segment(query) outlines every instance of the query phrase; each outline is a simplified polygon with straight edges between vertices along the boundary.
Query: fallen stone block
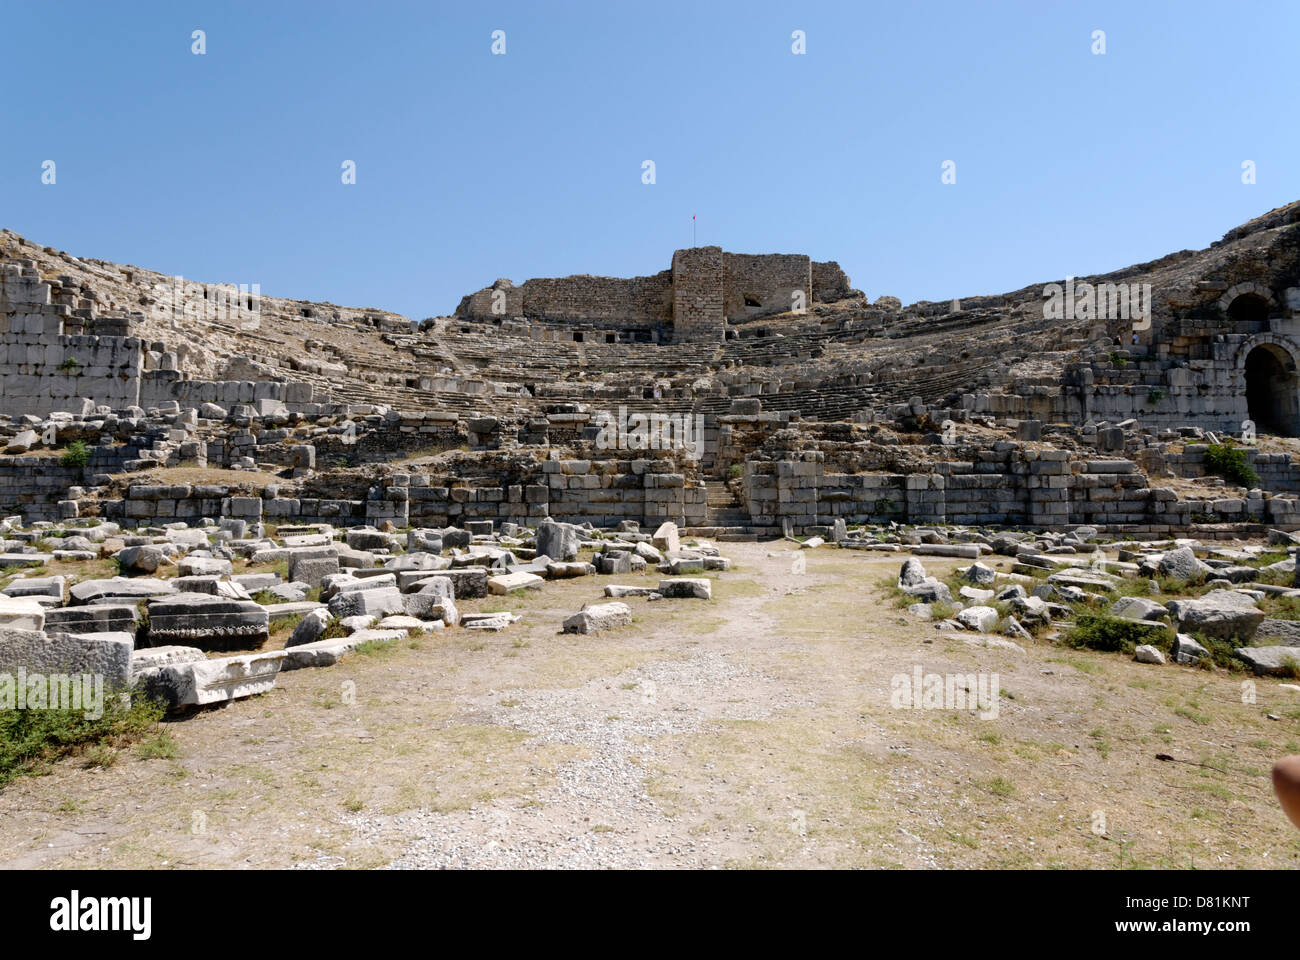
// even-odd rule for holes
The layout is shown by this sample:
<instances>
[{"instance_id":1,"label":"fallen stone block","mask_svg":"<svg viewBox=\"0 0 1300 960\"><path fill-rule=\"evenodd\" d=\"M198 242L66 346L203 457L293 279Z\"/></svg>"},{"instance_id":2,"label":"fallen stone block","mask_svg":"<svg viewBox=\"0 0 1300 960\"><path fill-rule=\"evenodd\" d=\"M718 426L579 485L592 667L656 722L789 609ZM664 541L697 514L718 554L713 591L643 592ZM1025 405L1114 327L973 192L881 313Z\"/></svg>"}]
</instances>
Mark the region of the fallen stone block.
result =
<instances>
[{"instance_id":1,"label":"fallen stone block","mask_svg":"<svg viewBox=\"0 0 1300 960\"><path fill-rule=\"evenodd\" d=\"M518 574L507 574L490 578L488 582L489 592L494 595L504 595L519 589L540 589L545 582L542 578L532 574L522 573Z\"/></svg>"},{"instance_id":2,"label":"fallen stone block","mask_svg":"<svg viewBox=\"0 0 1300 960\"><path fill-rule=\"evenodd\" d=\"M134 604L109 604L105 603L52 609L45 612L45 629L50 632L92 633L113 632L127 632L134 635L140 613Z\"/></svg>"},{"instance_id":3,"label":"fallen stone block","mask_svg":"<svg viewBox=\"0 0 1300 960\"><path fill-rule=\"evenodd\" d=\"M1279 676L1300 679L1300 650L1290 646L1237 647L1234 654L1249 666L1256 675Z\"/></svg>"},{"instance_id":4,"label":"fallen stone block","mask_svg":"<svg viewBox=\"0 0 1300 960\"><path fill-rule=\"evenodd\" d=\"M954 616L957 621L967 628L982 633L988 633L993 631L997 624L999 616L995 609L985 606L973 606L962 610Z\"/></svg>"},{"instance_id":5,"label":"fallen stone block","mask_svg":"<svg viewBox=\"0 0 1300 960\"><path fill-rule=\"evenodd\" d=\"M1175 663L1184 664L1193 664L1210 656L1209 651L1191 636L1180 633L1176 636L1171 648L1171 657Z\"/></svg>"},{"instance_id":6,"label":"fallen stone block","mask_svg":"<svg viewBox=\"0 0 1300 960\"><path fill-rule=\"evenodd\" d=\"M327 609L321 608L305 614L291 633L285 644L286 649L306 644L313 643L319 639L333 617Z\"/></svg>"},{"instance_id":7,"label":"fallen stone block","mask_svg":"<svg viewBox=\"0 0 1300 960\"><path fill-rule=\"evenodd\" d=\"M340 619L351 616L366 616L379 618L387 615L405 612L403 594L393 585L375 589L353 590L337 595L329 601L329 610Z\"/></svg>"},{"instance_id":8,"label":"fallen stone block","mask_svg":"<svg viewBox=\"0 0 1300 960\"><path fill-rule=\"evenodd\" d=\"M499 631L518 621L521 617L505 612L492 614L466 614L462 616L461 624L465 629Z\"/></svg>"},{"instance_id":9,"label":"fallen stone block","mask_svg":"<svg viewBox=\"0 0 1300 960\"><path fill-rule=\"evenodd\" d=\"M666 598L695 598L707 600L711 599L711 581L707 579L684 579L677 579L659 580L657 592Z\"/></svg>"},{"instance_id":10,"label":"fallen stone block","mask_svg":"<svg viewBox=\"0 0 1300 960\"><path fill-rule=\"evenodd\" d=\"M110 600L139 600L172 595L178 591L168 582L159 579L115 577L110 579L84 581L68 588L72 603L85 604Z\"/></svg>"},{"instance_id":11,"label":"fallen stone block","mask_svg":"<svg viewBox=\"0 0 1300 960\"><path fill-rule=\"evenodd\" d=\"M347 637L318 640L285 648L286 657L281 671L287 671L306 668L320 668L334 665L346 653L351 651L367 639L360 631Z\"/></svg>"},{"instance_id":12,"label":"fallen stone block","mask_svg":"<svg viewBox=\"0 0 1300 960\"><path fill-rule=\"evenodd\" d=\"M207 659L206 654L197 648L177 645L167 645L133 650L131 660L130 671L133 678L148 671L166 666L190 663Z\"/></svg>"},{"instance_id":13,"label":"fallen stone block","mask_svg":"<svg viewBox=\"0 0 1300 960\"><path fill-rule=\"evenodd\" d=\"M21 667L28 674L54 675L59 674L77 675L90 674L103 677L106 685L111 687L124 685L130 677L131 659L135 637L126 633L45 633L35 631L0 628L0 674L15 674Z\"/></svg>"},{"instance_id":14,"label":"fallen stone block","mask_svg":"<svg viewBox=\"0 0 1300 960\"><path fill-rule=\"evenodd\" d=\"M151 643L172 643L180 641L207 650L251 649L261 646L268 638L269 619L266 609L253 601L235 600L204 594L188 593L152 600L148 604L148 635Z\"/></svg>"},{"instance_id":15,"label":"fallen stone block","mask_svg":"<svg viewBox=\"0 0 1300 960\"><path fill-rule=\"evenodd\" d=\"M604 595L613 598L618 598L636 596L648 596L653 593L657 592L656 588L647 586L631 586L625 585L607 584L604 588Z\"/></svg>"},{"instance_id":16,"label":"fallen stone block","mask_svg":"<svg viewBox=\"0 0 1300 960\"><path fill-rule=\"evenodd\" d=\"M13 597L5 596L0 598L0 629L32 631L40 631L44 629L46 618L46 607L36 599L31 597Z\"/></svg>"},{"instance_id":17,"label":"fallen stone block","mask_svg":"<svg viewBox=\"0 0 1300 960\"><path fill-rule=\"evenodd\" d=\"M179 574L183 576L228 576L234 573L231 561L217 558L187 556L179 561L177 565Z\"/></svg>"},{"instance_id":18,"label":"fallen stone block","mask_svg":"<svg viewBox=\"0 0 1300 960\"><path fill-rule=\"evenodd\" d=\"M142 690L147 694L161 699L171 708L219 703L263 693L271 690L287 656L286 651L281 650L169 665L142 672L138 678Z\"/></svg>"},{"instance_id":19,"label":"fallen stone block","mask_svg":"<svg viewBox=\"0 0 1300 960\"><path fill-rule=\"evenodd\" d=\"M553 579L564 579L591 575L597 573L597 568L593 564L582 562L550 562L545 565L546 577Z\"/></svg>"},{"instance_id":20,"label":"fallen stone block","mask_svg":"<svg viewBox=\"0 0 1300 960\"><path fill-rule=\"evenodd\" d=\"M303 557L299 556L291 558L289 568L289 580L305 583L310 587L319 587L326 576L337 574L340 569L337 556L333 557Z\"/></svg>"},{"instance_id":21,"label":"fallen stone block","mask_svg":"<svg viewBox=\"0 0 1300 960\"><path fill-rule=\"evenodd\" d=\"M1179 630L1211 637L1249 642L1265 617L1251 596L1236 590L1215 590L1196 599L1171 601L1166 606L1177 623Z\"/></svg>"},{"instance_id":22,"label":"fallen stone block","mask_svg":"<svg viewBox=\"0 0 1300 960\"><path fill-rule=\"evenodd\" d=\"M567 618L563 623L563 632L585 634L632 624L632 615L630 609L626 604L615 602L586 605L577 613Z\"/></svg>"},{"instance_id":23,"label":"fallen stone block","mask_svg":"<svg viewBox=\"0 0 1300 960\"><path fill-rule=\"evenodd\" d=\"M577 528L571 524L546 521L537 526L536 545L537 554L549 557L552 561L565 562L576 560L579 547L579 540Z\"/></svg>"},{"instance_id":24,"label":"fallen stone block","mask_svg":"<svg viewBox=\"0 0 1300 960\"><path fill-rule=\"evenodd\" d=\"M129 546L118 552L116 556L120 569L124 572L132 572L146 574L153 573L161 566L171 562L161 547L153 545L141 545L139 546Z\"/></svg>"},{"instance_id":25,"label":"fallen stone block","mask_svg":"<svg viewBox=\"0 0 1300 960\"><path fill-rule=\"evenodd\" d=\"M669 552L675 552L680 549L680 538L678 528L675 523L668 521L660 525L652 536L652 545L660 551Z\"/></svg>"},{"instance_id":26,"label":"fallen stone block","mask_svg":"<svg viewBox=\"0 0 1300 960\"><path fill-rule=\"evenodd\" d=\"M1166 662L1163 653L1157 648L1148 644L1137 645L1134 660L1141 663L1162 665Z\"/></svg>"}]
</instances>

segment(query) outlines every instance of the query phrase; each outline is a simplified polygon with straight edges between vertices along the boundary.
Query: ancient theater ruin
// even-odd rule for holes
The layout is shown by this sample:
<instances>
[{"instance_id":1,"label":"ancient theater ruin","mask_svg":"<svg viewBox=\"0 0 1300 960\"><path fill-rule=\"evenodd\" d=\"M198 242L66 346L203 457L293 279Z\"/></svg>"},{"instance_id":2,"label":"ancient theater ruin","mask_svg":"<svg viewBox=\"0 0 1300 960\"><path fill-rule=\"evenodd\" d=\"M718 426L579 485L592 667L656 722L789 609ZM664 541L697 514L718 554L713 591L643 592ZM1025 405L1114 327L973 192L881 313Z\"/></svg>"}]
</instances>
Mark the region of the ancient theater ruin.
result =
<instances>
[{"instance_id":1,"label":"ancient theater ruin","mask_svg":"<svg viewBox=\"0 0 1300 960\"><path fill-rule=\"evenodd\" d=\"M634 629L628 602L702 603L727 587L727 542L798 540L797 548L907 554L898 587L945 630L1002 634L1011 645L1102 609L1152 632L1148 646L1186 663L1208 655L1191 637L1192 627L1211 623L1256 673L1287 671L1293 642L1252 604L1293 588L1294 559L1252 564L1300 529L1300 470L1287 439L1300 436L1300 203L1237 226L1215 244L1099 276L1053 276L1012 292L908 305L854 288L839 265L795 254L749 255L702 247L678 250L655 276L500 280L465 296L451 315L414 319L384 311L289 299L78 257L0 232L0 507L3 511L0 670L60 664L154 692L179 709L266 691L282 670L330 665L358 644L417 630L513 630L518 613L461 611L466 600L540 589L556 578L592 577L601 601L576 612L556 630ZM1118 583L1136 577L1219 581L1220 590L1138 609L1108 607ZM960 557L973 590L956 598L914 556ZM983 566L988 556L1012 558L1010 573ZM291 616L293 633L274 641L276 623Z\"/></svg>"}]
</instances>

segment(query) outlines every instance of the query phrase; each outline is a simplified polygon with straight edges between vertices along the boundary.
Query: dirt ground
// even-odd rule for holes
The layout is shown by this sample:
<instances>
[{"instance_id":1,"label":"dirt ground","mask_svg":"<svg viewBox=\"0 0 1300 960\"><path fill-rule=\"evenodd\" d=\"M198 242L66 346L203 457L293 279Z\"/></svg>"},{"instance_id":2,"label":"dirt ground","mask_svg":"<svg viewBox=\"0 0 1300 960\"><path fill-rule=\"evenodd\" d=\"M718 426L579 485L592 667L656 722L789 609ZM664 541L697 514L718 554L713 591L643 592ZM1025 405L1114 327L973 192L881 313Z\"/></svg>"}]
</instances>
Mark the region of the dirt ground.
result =
<instances>
[{"instance_id":1,"label":"dirt ground","mask_svg":"<svg viewBox=\"0 0 1300 960\"><path fill-rule=\"evenodd\" d=\"M46 776L19 779L0 792L0 865L13 868L374 867L891 867L1284 868L1300 866L1300 835L1278 810L1268 775L1273 759L1300 750L1300 690L1257 678L1250 703L1240 673L1137 664L1119 655L1069 650L1035 639L1022 652L971 646L898 610L879 583L895 576L903 556L823 549L806 552L806 574L793 573L790 544L722 544L735 568L715 576L713 601L631 599L634 625L587 637L558 634L562 618L600 597L604 582L640 582L638 575L551 581L539 593L460 603L463 611L510 609L524 618L501 634L454 630L347 657L333 668L284 673L273 692L165 724L178 755L147 760L129 748L108 768L65 760ZM919 666L926 674L996 674L1002 694L995 719L969 709L904 709L891 705L891 682ZM958 563L925 558L928 570L942 576Z\"/></svg>"}]
</instances>

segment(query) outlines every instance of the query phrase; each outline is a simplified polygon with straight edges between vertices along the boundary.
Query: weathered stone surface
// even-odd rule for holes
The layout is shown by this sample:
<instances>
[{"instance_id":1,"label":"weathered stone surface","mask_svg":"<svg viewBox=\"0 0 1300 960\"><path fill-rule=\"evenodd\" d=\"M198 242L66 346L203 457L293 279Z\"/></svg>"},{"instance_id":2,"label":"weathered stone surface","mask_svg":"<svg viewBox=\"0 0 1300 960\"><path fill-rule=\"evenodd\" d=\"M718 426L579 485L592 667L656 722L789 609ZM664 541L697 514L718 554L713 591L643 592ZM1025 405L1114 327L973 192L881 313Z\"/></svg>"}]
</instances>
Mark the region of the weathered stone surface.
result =
<instances>
[{"instance_id":1,"label":"weathered stone surface","mask_svg":"<svg viewBox=\"0 0 1300 960\"><path fill-rule=\"evenodd\" d=\"M554 561L566 562L576 560L579 547L579 540L577 528L570 524L547 521L538 526L536 538L536 549L538 556L544 555Z\"/></svg>"},{"instance_id":2,"label":"weathered stone surface","mask_svg":"<svg viewBox=\"0 0 1300 960\"><path fill-rule=\"evenodd\" d=\"M127 546L117 554L121 571L147 574L155 572L160 566L169 563L166 553L159 547L154 545Z\"/></svg>"},{"instance_id":3,"label":"weathered stone surface","mask_svg":"<svg viewBox=\"0 0 1300 960\"><path fill-rule=\"evenodd\" d=\"M102 632L126 632L134 634L139 617L139 611L134 604L97 604L74 606L47 610L45 616L45 629L49 632L97 633Z\"/></svg>"},{"instance_id":4,"label":"weathered stone surface","mask_svg":"<svg viewBox=\"0 0 1300 960\"><path fill-rule=\"evenodd\" d=\"M1234 651L1237 657L1247 664L1256 675L1267 675L1300 678L1300 650L1291 646L1260 646L1238 648Z\"/></svg>"},{"instance_id":5,"label":"weathered stone surface","mask_svg":"<svg viewBox=\"0 0 1300 960\"><path fill-rule=\"evenodd\" d=\"M286 655L281 671L289 671L298 669L327 667L335 664L346 653L354 649L367 639L366 632L360 631L349 636L318 640L286 647Z\"/></svg>"},{"instance_id":6,"label":"weathered stone surface","mask_svg":"<svg viewBox=\"0 0 1300 960\"><path fill-rule=\"evenodd\" d=\"M254 649L263 645L268 636L269 619L266 609L253 601L235 600L204 594L187 593L153 600L148 602L149 636L151 644L182 642L207 650Z\"/></svg>"},{"instance_id":7,"label":"weathered stone surface","mask_svg":"<svg viewBox=\"0 0 1300 960\"><path fill-rule=\"evenodd\" d=\"M171 707L203 705L228 701L267 692L274 687L275 680L288 654L281 650L169 665L141 672L138 677L142 687L148 694L161 698Z\"/></svg>"},{"instance_id":8,"label":"weathered stone surface","mask_svg":"<svg viewBox=\"0 0 1300 960\"><path fill-rule=\"evenodd\" d=\"M630 551L622 550L608 550L596 557L595 566L598 573L606 575L615 575L629 573L631 569L631 563L632 555ZM672 573L688 572L671 569ZM701 564L697 569L703 569Z\"/></svg>"},{"instance_id":9,"label":"weathered stone surface","mask_svg":"<svg viewBox=\"0 0 1300 960\"><path fill-rule=\"evenodd\" d=\"M1138 621L1153 621L1164 620L1168 618L1169 612L1165 606L1149 599L1140 597L1123 597L1116 601L1111 609L1111 614L1117 617Z\"/></svg>"},{"instance_id":10,"label":"weathered stone surface","mask_svg":"<svg viewBox=\"0 0 1300 960\"><path fill-rule=\"evenodd\" d=\"M199 648L176 645L163 646L135 649L132 654L130 667L132 677L164 666L182 664L206 660L206 654Z\"/></svg>"},{"instance_id":11,"label":"weathered stone surface","mask_svg":"<svg viewBox=\"0 0 1300 960\"><path fill-rule=\"evenodd\" d=\"M340 569L337 557L294 557L290 559L289 574L290 580L304 583L311 587L319 587L326 576L337 574Z\"/></svg>"},{"instance_id":12,"label":"weathered stone surface","mask_svg":"<svg viewBox=\"0 0 1300 960\"><path fill-rule=\"evenodd\" d=\"M1254 641L1262 646L1273 645L1288 646L1300 648L1300 621L1265 618L1261 623L1254 634Z\"/></svg>"},{"instance_id":13,"label":"weathered stone surface","mask_svg":"<svg viewBox=\"0 0 1300 960\"><path fill-rule=\"evenodd\" d=\"M492 614L466 614L462 617L461 624L465 629L494 631L495 632L504 629L520 619L518 615L503 612Z\"/></svg>"},{"instance_id":14,"label":"weathered stone surface","mask_svg":"<svg viewBox=\"0 0 1300 960\"><path fill-rule=\"evenodd\" d=\"M1196 599L1171 601L1166 607L1175 619L1179 630L1189 633L1198 633L1211 637L1248 641L1252 639L1258 626L1264 619L1264 613L1256 607L1253 598L1239 591L1231 590L1215 590Z\"/></svg>"},{"instance_id":15,"label":"weathered stone surface","mask_svg":"<svg viewBox=\"0 0 1300 960\"><path fill-rule=\"evenodd\" d=\"M525 589L536 590L541 588L545 582L543 578L532 574L521 573L517 574L507 574L489 578L488 583L489 592L494 595L505 595L514 590Z\"/></svg>"},{"instance_id":16,"label":"weathered stone surface","mask_svg":"<svg viewBox=\"0 0 1300 960\"><path fill-rule=\"evenodd\" d=\"M6 597L0 597L0 629L39 631L44 629L46 618L46 609L37 599L30 597Z\"/></svg>"},{"instance_id":17,"label":"weathered stone surface","mask_svg":"<svg viewBox=\"0 0 1300 960\"><path fill-rule=\"evenodd\" d=\"M448 579L453 586L455 599L474 599L488 596L488 571L481 567L469 567L455 570L440 571L425 579L420 580L421 588L433 579Z\"/></svg>"},{"instance_id":18,"label":"weathered stone surface","mask_svg":"<svg viewBox=\"0 0 1300 960\"><path fill-rule=\"evenodd\" d=\"M62 576L38 577L19 578L10 583L0 594L9 597L26 597L43 598L59 603L63 600L66 584L66 578Z\"/></svg>"},{"instance_id":19,"label":"weathered stone surface","mask_svg":"<svg viewBox=\"0 0 1300 960\"><path fill-rule=\"evenodd\" d=\"M230 576L233 572L232 562L228 560L210 557L201 557L187 556L178 562L177 567L181 576Z\"/></svg>"},{"instance_id":20,"label":"weathered stone surface","mask_svg":"<svg viewBox=\"0 0 1300 960\"><path fill-rule=\"evenodd\" d=\"M1184 664L1193 664L1202 659L1209 657L1209 651L1192 637L1186 634L1178 633L1171 647L1171 657L1175 663Z\"/></svg>"},{"instance_id":21,"label":"weathered stone surface","mask_svg":"<svg viewBox=\"0 0 1300 960\"><path fill-rule=\"evenodd\" d=\"M45 633L38 631L0 628L0 673L13 674L21 667L28 673L55 674L89 674L102 675L106 685L124 683L130 676L134 637L126 633Z\"/></svg>"},{"instance_id":22,"label":"weathered stone surface","mask_svg":"<svg viewBox=\"0 0 1300 960\"><path fill-rule=\"evenodd\" d=\"M987 586L993 584L996 579L996 572L991 568L981 563L977 562L969 566L965 572L965 578L971 583L983 586Z\"/></svg>"},{"instance_id":23,"label":"weathered stone surface","mask_svg":"<svg viewBox=\"0 0 1300 960\"><path fill-rule=\"evenodd\" d=\"M656 530L652 537L652 545L660 551L669 552L675 552L680 549L680 537L677 525L670 520L661 524Z\"/></svg>"},{"instance_id":24,"label":"weathered stone surface","mask_svg":"<svg viewBox=\"0 0 1300 960\"><path fill-rule=\"evenodd\" d=\"M707 579L695 579L684 578L659 580L658 591L664 598L693 598L709 600L712 596L711 587L711 581Z\"/></svg>"},{"instance_id":25,"label":"weathered stone surface","mask_svg":"<svg viewBox=\"0 0 1300 960\"><path fill-rule=\"evenodd\" d=\"M1135 660L1141 663L1161 665L1165 663L1165 657L1159 649L1149 644L1143 644L1137 646L1135 650Z\"/></svg>"},{"instance_id":26,"label":"weathered stone surface","mask_svg":"<svg viewBox=\"0 0 1300 960\"><path fill-rule=\"evenodd\" d=\"M563 624L563 632L585 634L616 627L629 625L633 622L630 608L625 604L617 602L585 605L579 612L567 618Z\"/></svg>"},{"instance_id":27,"label":"weathered stone surface","mask_svg":"<svg viewBox=\"0 0 1300 960\"><path fill-rule=\"evenodd\" d=\"M972 606L957 612L955 619L968 629L975 630L981 633L987 633L995 630L999 617L997 611L991 607L983 606Z\"/></svg>"},{"instance_id":28,"label":"weathered stone surface","mask_svg":"<svg viewBox=\"0 0 1300 960\"><path fill-rule=\"evenodd\" d=\"M385 586L373 589L358 589L338 594L329 601L329 609L338 619L354 616L382 617L386 615L405 612L402 593L394 586Z\"/></svg>"},{"instance_id":29,"label":"weathered stone surface","mask_svg":"<svg viewBox=\"0 0 1300 960\"><path fill-rule=\"evenodd\" d=\"M1157 568L1161 575L1184 581L1201 579L1211 574L1211 568L1198 559L1190 547L1183 547L1168 552L1158 561Z\"/></svg>"},{"instance_id":30,"label":"weathered stone surface","mask_svg":"<svg viewBox=\"0 0 1300 960\"><path fill-rule=\"evenodd\" d=\"M403 595L405 613L409 616L425 620L439 620L450 626L454 626L459 620L459 615L448 586L447 591L421 591L416 593Z\"/></svg>"},{"instance_id":31,"label":"weathered stone surface","mask_svg":"<svg viewBox=\"0 0 1300 960\"><path fill-rule=\"evenodd\" d=\"M926 581L929 577L923 565L919 560L910 557L902 564L898 580L899 587L905 590L909 587L916 586Z\"/></svg>"},{"instance_id":32,"label":"weathered stone surface","mask_svg":"<svg viewBox=\"0 0 1300 960\"><path fill-rule=\"evenodd\" d=\"M320 608L304 615L285 643L285 649L314 642L319 639L333 617L326 609Z\"/></svg>"},{"instance_id":33,"label":"weathered stone surface","mask_svg":"<svg viewBox=\"0 0 1300 960\"><path fill-rule=\"evenodd\" d=\"M68 589L72 602L81 604L97 602L107 598L117 598L135 600L145 599L173 594L177 592L168 582L159 579L115 577L107 580L90 580L75 584Z\"/></svg>"},{"instance_id":34,"label":"weathered stone surface","mask_svg":"<svg viewBox=\"0 0 1300 960\"><path fill-rule=\"evenodd\" d=\"M647 596L652 593L657 592L656 588L647 586L633 586L625 585L607 584L604 588L604 595L613 598L618 598L634 596Z\"/></svg>"},{"instance_id":35,"label":"weathered stone surface","mask_svg":"<svg viewBox=\"0 0 1300 960\"><path fill-rule=\"evenodd\" d=\"M597 570L595 566L589 563L573 562L564 563L560 562L547 563L544 568L547 577L553 579L565 579L595 574Z\"/></svg>"}]
</instances>

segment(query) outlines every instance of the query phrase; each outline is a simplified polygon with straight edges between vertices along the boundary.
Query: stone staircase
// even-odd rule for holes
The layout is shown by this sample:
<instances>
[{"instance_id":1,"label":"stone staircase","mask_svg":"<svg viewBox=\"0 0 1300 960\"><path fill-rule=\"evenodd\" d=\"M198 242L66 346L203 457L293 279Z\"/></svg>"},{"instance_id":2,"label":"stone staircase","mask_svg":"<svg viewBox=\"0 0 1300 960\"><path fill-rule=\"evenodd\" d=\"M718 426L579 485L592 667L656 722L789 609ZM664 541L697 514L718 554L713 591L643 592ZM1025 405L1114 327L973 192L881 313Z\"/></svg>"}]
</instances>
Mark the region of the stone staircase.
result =
<instances>
[{"instance_id":1,"label":"stone staircase","mask_svg":"<svg viewBox=\"0 0 1300 960\"><path fill-rule=\"evenodd\" d=\"M777 527L754 527L748 509L735 497L723 480L705 480L707 512L705 526L687 528L687 533L723 541L755 541L761 538L775 538L781 536Z\"/></svg>"}]
</instances>

